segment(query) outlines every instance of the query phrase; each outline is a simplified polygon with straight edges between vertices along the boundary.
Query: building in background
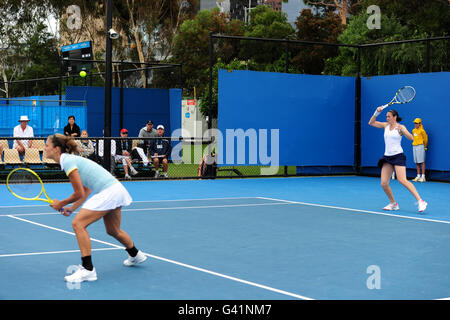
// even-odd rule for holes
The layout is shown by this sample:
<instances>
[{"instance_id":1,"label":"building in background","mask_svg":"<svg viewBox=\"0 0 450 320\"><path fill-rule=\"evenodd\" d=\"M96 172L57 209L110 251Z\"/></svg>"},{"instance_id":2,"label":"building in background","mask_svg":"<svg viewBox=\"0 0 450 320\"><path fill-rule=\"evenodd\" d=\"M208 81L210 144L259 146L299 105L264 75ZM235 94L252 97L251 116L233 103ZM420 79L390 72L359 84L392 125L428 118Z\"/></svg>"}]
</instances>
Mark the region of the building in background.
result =
<instances>
[{"instance_id":1,"label":"building in background","mask_svg":"<svg viewBox=\"0 0 450 320\"><path fill-rule=\"evenodd\" d=\"M235 19L240 20L247 22L249 21L249 14L252 9L259 5L263 5L264 4L264 0L230 0L230 13L231 19Z\"/></svg>"},{"instance_id":2,"label":"building in background","mask_svg":"<svg viewBox=\"0 0 450 320\"><path fill-rule=\"evenodd\" d=\"M282 0L265 0L264 3L265 4L271 6L274 11L282 12Z\"/></svg>"},{"instance_id":3,"label":"building in background","mask_svg":"<svg viewBox=\"0 0 450 320\"><path fill-rule=\"evenodd\" d=\"M200 0L199 10L209 10L216 7L220 8L221 11L225 13L229 13L231 19L237 19L243 21L248 22L249 12L258 5L266 5L271 6L273 10L286 13L289 21L293 26L302 9L309 8L305 5L303 0L288 0L287 2L283 2L283 0Z\"/></svg>"}]
</instances>

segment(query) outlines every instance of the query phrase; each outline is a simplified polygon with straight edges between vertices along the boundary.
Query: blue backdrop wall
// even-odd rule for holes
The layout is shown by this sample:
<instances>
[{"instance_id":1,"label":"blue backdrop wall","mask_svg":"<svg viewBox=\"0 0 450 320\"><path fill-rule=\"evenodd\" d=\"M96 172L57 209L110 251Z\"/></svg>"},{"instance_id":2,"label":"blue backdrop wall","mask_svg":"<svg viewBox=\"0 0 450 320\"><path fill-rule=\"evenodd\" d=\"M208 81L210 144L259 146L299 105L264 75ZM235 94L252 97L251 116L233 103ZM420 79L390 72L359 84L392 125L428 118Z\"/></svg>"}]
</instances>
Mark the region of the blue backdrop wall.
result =
<instances>
[{"instance_id":1,"label":"blue backdrop wall","mask_svg":"<svg viewBox=\"0 0 450 320\"><path fill-rule=\"evenodd\" d=\"M71 115L75 116L77 123L81 126L86 126L86 121L87 107L82 103L65 101L60 107L58 100L60 96L54 95L52 96L40 96L18 97L0 100L0 136L13 136L13 129L18 123L20 116L25 115L30 119L29 124L33 129L35 136L45 136L56 133L63 133L63 128L68 122L68 117Z\"/></svg>"},{"instance_id":2,"label":"blue backdrop wall","mask_svg":"<svg viewBox=\"0 0 450 320\"><path fill-rule=\"evenodd\" d=\"M361 167L376 167L378 159L384 154L384 145L383 130L369 126L368 121L378 106L388 103L394 95L396 90L406 85L412 85L416 90L416 97L412 102L402 105L393 105L385 110L376 120L386 122L386 112L390 109L395 109L403 119L401 123L411 132L414 127L413 120L418 117L422 119L424 128L429 136L429 147L427 152L426 167L431 170L450 171L450 132L448 128L450 119L450 105L447 94L450 90L450 72L435 73L408 74L402 75L379 76L362 79L361 112L362 110L361 149L362 156ZM407 159L407 168L415 168L412 150L412 142L404 136L402 146Z\"/></svg>"},{"instance_id":3,"label":"blue backdrop wall","mask_svg":"<svg viewBox=\"0 0 450 320\"><path fill-rule=\"evenodd\" d=\"M181 89L168 90L164 89L151 89L123 88L123 127L128 129L130 136L138 136L139 130L146 125L147 120L152 120L156 126L161 123L165 128L165 135L170 136L173 129L181 127L181 116L171 116L171 112L178 106L178 113L180 113L181 103ZM104 120L104 87L66 87L66 99L75 100L87 100L87 129L90 136L103 136ZM120 129L120 88L112 88L111 123L111 136L119 136Z\"/></svg>"},{"instance_id":4,"label":"blue backdrop wall","mask_svg":"<svg viewBox=\"0 0 450 320\"><path fill-rule=\"evenodd\" d=\"M260 142L252 150L247 137L245 151L245 161L240 161L237 146L237 138L231 146L232 139L227 139L227 132L234 132L238 129L256 131L258 140L267 140L268 153L270 157L272 130L279 130L279 165L312 166L353 166L354 160L355 79L351 77L328 76L264 72L219 70L219 85L218 128L223 136L223 148L218 147L218 161L222 159L224 165L252 163L249 154L255 152L260 155L261 147ZM260 130L266 130L267 138L260 135ZM257 164L267 164L258 157Z\"/></svg>"}]
</instances>

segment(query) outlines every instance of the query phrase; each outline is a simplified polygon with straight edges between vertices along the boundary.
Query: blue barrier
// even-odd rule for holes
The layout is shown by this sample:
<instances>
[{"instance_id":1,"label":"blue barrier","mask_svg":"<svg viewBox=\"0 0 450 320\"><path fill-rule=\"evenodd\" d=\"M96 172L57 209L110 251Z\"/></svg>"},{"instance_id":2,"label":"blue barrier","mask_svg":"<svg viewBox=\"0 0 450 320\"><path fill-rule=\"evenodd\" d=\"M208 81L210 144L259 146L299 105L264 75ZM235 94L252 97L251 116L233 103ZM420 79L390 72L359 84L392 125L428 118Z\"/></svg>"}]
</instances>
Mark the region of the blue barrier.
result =
<instances>
[{"instance_id":1,"label":"blue barrier","mask_svg":"<svg viewBox=\"0 0 450 320\"><path fill-rule=\"evenodd\" d=\"M69 116L74 115L76 119L76 123L81 127L86 127L87 123L87 104L83 101L73 101L61 100L60 106L59 96L34 96L30 97L25 97L5 99L0 99L0 136L13 136L13 129L18 123L20 116L27 115L30 120L29 124L33 129L35 136L45 136L56 133L63 133L63 128L67 125Z\"/></svg>"},{"instance_id":2,"label":"blue barrier","mask_svg":"<svg viewBox=\"0 0 450 320\"><path fill-rule=\"evenodd\" d=\"M181 91L176 89L167 90L160 89L123 88L123 127L128 129L130 136L138 136L140 129L143 128L148 120L153 120L155 127L159 124L165 125L165 135L170 135L172 131L172 126L176 129L181 127L181 116L175 115L173 118L170 113L175 111L174 106L178 106L177 114L180 114L181 104ZM87 114L89 121L87 128L90 136L103 136L104 120L104 97L105 95L103 87L76 87L68 86L66 89L66 98L72 100L86 100L88 105ZM120 130L120 88L112 87L111 112L111 136L119 136Z\"/></svg>"},{"instance_id":3,"label":"blue barrier","mask_svg":"<svg viewBox=\"0 0 450 320\"><path fill-rule=\"evenodd\" d=\"M298 166L354 166L354 150L355 78L345 77L246 71L235 71L219 70L219 85L218 128L223 136L223 143L218 145L218 154L219 164L228 165L276 165L274 161L268 163L269 158L276 155L272 154L279 151L279 165ZM233 138L233 135L245 135L245 147L239 147L239 138ZM278 150L272 143L279 143Z\"/></svg>"}]
</instances>

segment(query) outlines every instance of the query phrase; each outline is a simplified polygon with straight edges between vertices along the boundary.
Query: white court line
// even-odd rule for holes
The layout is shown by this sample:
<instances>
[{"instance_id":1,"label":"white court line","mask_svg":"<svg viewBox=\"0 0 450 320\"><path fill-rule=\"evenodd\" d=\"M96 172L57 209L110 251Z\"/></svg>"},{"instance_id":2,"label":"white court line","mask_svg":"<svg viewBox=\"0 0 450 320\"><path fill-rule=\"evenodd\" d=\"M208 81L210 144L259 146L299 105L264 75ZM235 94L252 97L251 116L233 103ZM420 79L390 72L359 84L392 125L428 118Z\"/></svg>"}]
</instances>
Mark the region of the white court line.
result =
<instances>
[{"instance_id":1,"label":"white court line","mask_svg":"<svg viewBox=\"0 0 450 320\"><path fill-rule=\"evenodd\" d=\"M212 198L202 198L180 199L176 199L154 200L143 200L133 201L133 203L145 203L164 202L168 202L195 201L216 200L226 200L247 199L257 199L260 197L255 196L253 197L234 197ZM4 206L0 206L0 208L4 208L31 207L46 207L50 206L47 204L43 204L45 205L18 205Z\"/></svg>"},{"instance_id":2,"label":"white court line","mask_svg":"<svg viewBox=\"0 0 450 320\"><path fill-rule=\"evenodd\" d=\"M212 271L202 268L180 262L173 260L150 254L142 252L147 256L155 259L174 264L187 268L202 272L230 280L238 282L263 289L299 299L306 300L314 300L311 298L307 297L286 291L253 282L230 276ZM61 229L38 223L25 219L9 215L8 217L39 226L68 234L74 235L74 233ZM97 239L91 238L91 241L97 242L111 246L115 248L125 248L114 244L103 241Z\"/></svg>"},{"instance_id":3,"label":"white court line","mask_svg":"<svg viewBox=\"0 0 450 320\"><path fill-rule=\"evenodd\" d=\"M217 208L240 207L258 206L281 205L288 205L294 203L277 202L272 202L270 203L266 203L244 204L216 205L206 206L194 206L172 207L146 208L126 209L122 209L122 212L143 211L153 211L170 210L174 210L181 209L179 210L188 209ZM0 214L0 217L19 216L28 216L51 215L60 215L56 212L53 213L49 212L47 213L37 213L15 214Z\"/></svg>"},{"instance_id":4,"label":"white court line","mask_svg":"<svg viewBox=\"0 0 450 320\"><path fill-rule=\"evenodd\" d=\"M78 250L72 250L58 251L38 252L27 253L9 254L4 254L0 255L0 258L7 257L27 256L40 255L58 254L71 253L78 253L80 252L79 248ZM95 249L91 249L91 251L100 251L113 250L117 250L120 248L97 248Z\"/></svg>"},{"instance_id":5,"label":"white court line","mask_svg":"<svg viewBox=\"0 0 450 320\"><path fill-rule=\"evenodd\" d=\"M425 221L432 222L442 223L446 224L450 224L450 221L430 219L426 218L406 216L398 214L392 214L374 211L358 209L356 209L341 207L325 205L317 204L302 202L286 200L273 198L263 197L256 197L261 199L277 201L284 202L292 204L299 204L309 206L321 207L342 210L359 212L375 214L380 215L389 216L408 219Z\"/></svg>"},{"instance_id":6,"label":"white court line","mask_svg":"<svg viewBox=\"0 0 450 320\"><path fill-rule=\"evenodd\" d=\"M8 215L8 217L21 221L25 222L39 226L56 231L64 233L75 236L75 233L61 229L53 227L39 223L29 220L13 216L14 215ZM103 241L92 238L91 239L92 241L100 243L118 248L125 249L125 248L118 245L113 244Z\"/></svg>"}]
</instances>

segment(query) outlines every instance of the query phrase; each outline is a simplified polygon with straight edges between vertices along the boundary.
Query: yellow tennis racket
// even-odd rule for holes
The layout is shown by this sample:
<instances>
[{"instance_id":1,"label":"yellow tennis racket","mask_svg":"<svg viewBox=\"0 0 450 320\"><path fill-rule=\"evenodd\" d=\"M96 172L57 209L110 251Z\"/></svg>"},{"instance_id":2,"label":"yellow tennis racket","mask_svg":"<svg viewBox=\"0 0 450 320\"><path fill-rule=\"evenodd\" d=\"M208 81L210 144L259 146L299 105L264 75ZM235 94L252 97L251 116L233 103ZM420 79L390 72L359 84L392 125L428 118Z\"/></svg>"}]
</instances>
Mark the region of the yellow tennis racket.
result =
<instances>
[{"instance_id":1,"label":"yellow tennis racket","mask_svg":"<svg viewBox=\"0 0 450 320\"><path fill-rule=\"evenodd\" d=\"M15 196L20 199L29 201L32 200L38 200L43 201L50 204L53 202L47 194L42 181L38 174L32 170L28 168L16 168L9 173L6 179L6 184L9 191ZM59 212L64 213L64 209L62 207ZM69 216L72 212L65 210Z\"/></svg>"}]
</instances>

